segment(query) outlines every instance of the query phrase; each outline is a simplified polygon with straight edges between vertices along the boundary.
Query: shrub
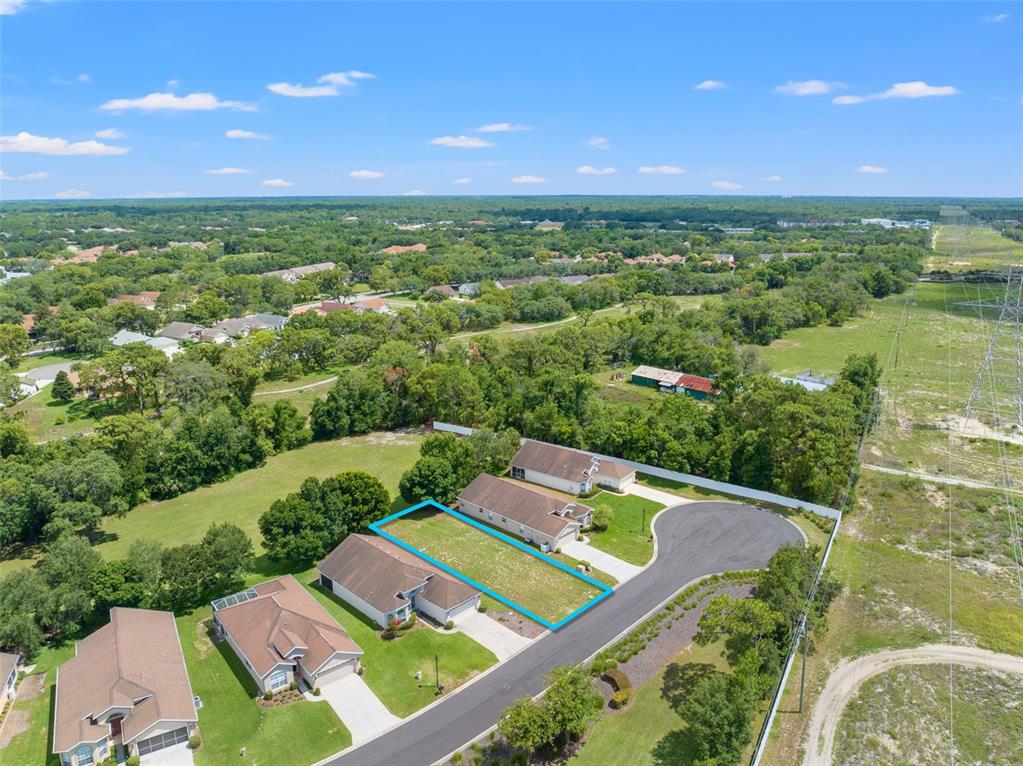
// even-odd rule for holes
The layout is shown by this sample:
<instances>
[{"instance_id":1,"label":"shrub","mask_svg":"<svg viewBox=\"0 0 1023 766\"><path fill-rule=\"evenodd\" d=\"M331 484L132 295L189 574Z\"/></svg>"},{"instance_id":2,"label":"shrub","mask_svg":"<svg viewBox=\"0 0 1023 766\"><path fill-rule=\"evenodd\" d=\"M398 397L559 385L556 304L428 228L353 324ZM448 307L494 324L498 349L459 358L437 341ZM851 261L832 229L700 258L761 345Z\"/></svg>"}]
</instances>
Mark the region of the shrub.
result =
<instances>
[{"instance_id":1,"label":"shrub","mask_svg":"<svg viewBox=\"0 0 1023 766\"><path fill-rule=\"evenodd\" d=\"M188 739L188 748L194 750L198 748L201 743L200 739L198 735L192 734Z\"/></svg>"},{"instance_id":2,"label":"shrub","mask_svg":"<svg viewBox=\"0 0 1023 766\"><path fill-rule=\"evenodd\" d=\"M314 696L318 696L317 697L321 695L321 691L319 687L315 687L312 692ZM361 667L360 669L360 676L361 674Z\"/></svg>"},{"instance_id":3,"label":"shrub","mask_svg":"<svg viewBox=\"0 0 1023 766\"><path fill-rule=\"evenodd\" d=\"M584 540L584 536L581 534L577 534L576 539L576 541L581 542Z\"/></svg>"},{"instance_id":4,"label":"shrub","mask_svg":"<svg viewBox=\"0 0 1023 766\"><path fill-rule=\"evenodd\" d=\"M297 682L293 680L290 684L289 687L290 690L293 691L297 690L298 686Z\"/></svg>"},{"instance_id":5,"label":"shrub","mask_svg":"<svg viewBox=\"0 0 1023 766\"><path fill-rule=\"evenodd\" d=\"M463 762L464 758L463 752L459 751L452 754L451 763L452 765L457 766Z\"/></svg>"},{"instance_id":6,"label":"shrub","mask_svg":"<svg viewBox=\"0 0 1023 766\"><path fill-rule=\"evenodd\" d=\"M562 552L562 551L561 547L556 547L554 551L555 554L561 554Z\"/></svg>"},{"instance_id":7,"label":"shrub","mask_svg":"<svg viewBox=\"0 0 1023 766\"><path fill-rule=\"evenodd\" d=\"M263 699L268 701L272 700L274 695L272 691L266 690L263 695Z\"/></svg>"},{"instance_id":8,"label":"shrub","mask_svg":"<svg viewBox=\"0 0 1023 766\"><path fill-rule=\"evenodd\" d=\"M527 753L522 751L518 751L512 755L511 761L512 766L528 766L529 757Z\"/></svg>"},{"instance_id":9,"label":"shrub","mask_svg":"<svg viewBox=\"0 0 1023 766\"><path fill-rule=\"evenodd\" d=\"M485 603L480 603L478 610L481 613L485 613L488 611L488 607Z\"/></svg>"},{"instance_id":10,"label":"shrub","mask_svg":"<svg viewBox=\"0 0 1023 766\"><path fill-rule=\"evenodd\" d=\"M630 691L626 690L621 690L614 692L609 702L610 707L614 709L620 709L626 706L630 698Z\"/></svg>"},{"instance_id":11,"label":"shrub","mask_svg":"<svg viewBox=\"0 0 1023 766\"><path fill-rule=\"evenodd\" d=\"M453 620L450 619L446 621L445 626L444 626L446 630L451 630L454 628L454 624Z\"/></svg>"},{"instance_id":12,"label":"shrub","mask_svg":"<svg viewBox=\"0 0 1023 766\"><path fill-rule=\"evenodd\" d=\"M587 561L580 561L580 563L583 567L586 572L588 572L591 570L591 566L589 562Z\"/></svg>"},{"instance_id":13,"label":"shrub","mask_svg":"<svg viewBox=\"0 0 1023 766\"><path fill-rule=\"evenodd\" d=\"M610 526L614 519L614 512L609 508L603 507L599 507L594 510L591 527L595 530L600 531L605 531Z\"/></svg>"},{"instance_id":14,"label":"shrub","mask_svg":"<svg viewBox=\"0 0 1023 766\"><path fill-rule=\"evenodd\" d=\"M133 754L126 759L126 766L140 766L140 758L137 754Z\"/></svg>"},{"instance_id":15,"label":"shrub","mask_svg":"<svg viewBox=\"0 0 1023 766\"><path fill-rule=\"evenodd\" d=\"M601 676L609 669L616 667L618 663L615 659L605 652L599 652L594 658L590 667L590 673L594 676Z\"/></svg>"},{"instance_id":16,"label":"shrub","mask_svg":"<svg viewBox=\"0 0 1023 766\"><path fill-rule=\"evenodd\" d=\"M607 669L602 676L618 693L623 691L627 694L631 692L631 682L626 674L621 670L616 667Z\"/></svg>"}]
</instances>

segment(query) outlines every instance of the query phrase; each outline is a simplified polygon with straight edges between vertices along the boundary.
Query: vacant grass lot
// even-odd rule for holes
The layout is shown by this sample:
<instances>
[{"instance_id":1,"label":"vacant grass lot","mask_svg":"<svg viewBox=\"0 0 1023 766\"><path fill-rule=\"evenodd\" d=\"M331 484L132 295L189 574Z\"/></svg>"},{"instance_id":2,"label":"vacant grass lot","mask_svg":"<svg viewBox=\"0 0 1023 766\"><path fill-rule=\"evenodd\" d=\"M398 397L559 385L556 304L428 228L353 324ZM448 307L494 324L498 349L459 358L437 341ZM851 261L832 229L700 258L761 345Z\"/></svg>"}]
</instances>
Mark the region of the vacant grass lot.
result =
<instances>
[{"instance_id":1,"label":"vacant grass lot","mask_svg":"<svg viewBox=\"0 0 1023 766\"><path fill-rule=\"evenodd\" d=\"M949 724L950 708L954 722L955 762L1007 766L1023 763L1023 739L1018 735L1023 729L1023 687L1016 678L975 668L957 667L953 669L954 695L949 694L949 667L945 665L900 666L866 681L844 711L836 734L834 762L836 766L898 766L911 763L943 763L949 758Z\"/></svg>"},{"instance_id":2,"label":"vacant grass lot","mask_svg":"<svg viewBox=\"0 0 1023 766\"><path fill-rule=\"evenodd\" d=\"M52 399L52 384L34 395L20 401L3 411L7 414L19 416L29 430L32 439L37 442L42 442L92 432L98 420L124 411L111 401L90 401L84 397L79 397L66 404Z\"/></svg>"},{"instance_id":3,"label":"vacant grass lot","mask_svg":"<svg viewBox=\"0 0 1023 766\"><path fill-rule=\"evenodd\" d=\"M323 478L345 471L363 470L378 478L392 495L396 495L399 478L418 459L420 438L414 435L372 434L329 442L320 442L272 457L262 467L241 473L226 482L202 488L166 501L151 502L133 509L124 518L108 518L101 531L108 540L99 545L98 550L107 558L116 558L124 555L133 540L149 537L173 545L198 541L213 522L231 522L243 528L251 537L258 553L263 552L258 526L258 518L276 500L298 489L302 481L309 476Z\"/></svg>"},{"instance_id":4,"label":"vacant grass lot","mask_svg":"<svg viewBox=\"0 0 1023 766\"><path fill-rule=\"evenodd\" d=\"M246 766L303 766L321 759L352 744L350 734L328 703L306 701L269 709L260 708L255 699L258 689L251 677L226 641L214 643L209 633L210 608L206 607L178 618L177 625L193 691L202 698L203 706L199 711L199 722L203 745L195 755L197 766L220 766L226 763L237 763ZM239 756L242 746L246 749L245 756Z\"/></svg>"},{"instance_id":5,"label":"vacant grass lot","mask_svg":"<svg viewBox=\"0 0 1023 766\"><path fill-rule=\"evenodd\" d=\"M436 700L434 681L434 654L439 657L440 681L446 692L450 692L497 662L495 654L462 633L438 631L421 622L405 635L395 640L387 641L381 638L379 629L366 617L318 585L314 571L297 577L342 626L363 650L364 680L392 713L403 718ZM422 672L422 680L415 680L416 671Z\"/></svg>"},{"instance_id":6,"label":"vacant grass lot","mask_svg":"<svg viewBox=\"0 0 1023 766\"><path fill-rule=\"evenodd\" d=\"M35 665L32 676L23 680L19 695L10 711L5 726L4 737L11 736L11 731L20 730L6 745L0 748L0 766L56 766L59 762L50 751L49 723L52 719L52 704L57 666L72 656L74 652L72 645L68 644L60 647L43 649L34 660ZM39 675L46 677L42 690L30 698L27 690L36 683Z\"/></svg>"},{"instance_id":7,"label":"vacant grass lot","mask_svg":"<svg viewBox=\"0 0 1023 766\"><path fill-rule=\"evenodd\" d=\"M653 542L651 538L650 528L653 517L664 507L660 504L634 495L619 495L605 491L589 499L582 501L596 508L607 508L613 513L613 519L606 530L587 533L592 546L636 565L645 565L653 555Z\"/></svg>"},{"instance_id":8,"label":"vacant grass lot","mask_svg":"<svg viewBox=\"0 0 1023 766\"><path fill-rule=\"evenodd\" d=\"M557 622L601 593L596 587L529 554L443 512L419 511L387 524L386 531L463 574L551 622Z\"/></svg>"},{"instance_id":9,"label":"vacant grass lot","mask_svg":"<svg viewBox=\"0 0 1023 766\"><path fill-rule=\"evenodd\" d=\"M702 647L693 644L662 671L638 687L630 704L623 710L606 712L592 728L580 753L568 761L569 766L605 766L609 764L627 764L631 766L687 766L692 762L691 744L683 729L683 721L672 708L668 700L683 693L688 684L684 679L715 670L728 673L728 665L721 657L721 645L717 643Z\"/></svg>"},{"instance_id":10,"label":"vacant grass lot","mask_svg":"<svg viewBox=\"0 0 1023 766\"><path fill-rule=\"evenodd\" d=\"M967 271L974 269L1003 269L1010 264L1023 265L1023 244L1002 236L999 232L985 226L941 226L936 229L934 236L935 251L926 261L927 270Z\"/></svg>"}]
</instances>

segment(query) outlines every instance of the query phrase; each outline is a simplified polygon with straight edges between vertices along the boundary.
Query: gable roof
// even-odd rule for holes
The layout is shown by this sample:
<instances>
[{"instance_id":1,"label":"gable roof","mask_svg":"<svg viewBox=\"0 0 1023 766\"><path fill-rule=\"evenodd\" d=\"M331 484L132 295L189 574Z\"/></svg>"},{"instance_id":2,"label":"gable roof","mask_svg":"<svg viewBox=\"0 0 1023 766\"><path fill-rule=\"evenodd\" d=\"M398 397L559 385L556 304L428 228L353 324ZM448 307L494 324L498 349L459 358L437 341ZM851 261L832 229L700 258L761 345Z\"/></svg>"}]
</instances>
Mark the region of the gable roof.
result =
<instances>
[{"instance_id":1,"label":"gable roof","mask_svg":"<svg viewBox=\"0 0 1023 766\"><path fill-rule=\"evenodd\" d=\"M408 599L400 595L425 584L422 594L426 599L446 610L479 595L480 591L383 538L353 533L334 549L317 567L320 572L383 613L393 612L408 604Z\"/></svg>"},{"instance_id":2,"label":"gable roof","mask_svg":"<svg viewBox=\"0 0 1023 766\"><path fill-rule=\"evenodd\" d=\"M128 743L160 720L197 721L196 710L173 615L169 612L115 607L110 610L111 621L78 643L75 656L58 668L54 709L53 752L66 752L82 742L94 742L109 734L109 725L93 723L93 719L112 706L131 707L121 726L124 739Z\"/></svg>"},{"instance_id":3,"label":"gable roof","mask_svg":"<svg viewBox=\"0 0 1023 766\"><path fill-rule=\"evenodd\" d=\"M710 394L715 392L714 381L708 378L686 373L684 373L679 376L676 386L682 387L686 389L698 391Z\"/></svg>"},{"instance_id":4,"label":"gable roof","mask_svg":"<svg viewBox=\"0 0 1023 766\"><path fill-rule=\"evenodd\" d=\"M590 473L595 461L591 455L538 441L526 440L511 460L510 465L573 481L583 481Z\"/></svg>"},{"instance_id":5,"label":"gable roof","mask_svg":"<svg viewBox=\"0 0 1023 766\"><path fill-rule=\"evenodd\" d=\"M574 517L583 515L592 510L588 506L528 487L513 481L484 473L477 476L458 496L459 500L473 504L535 530L556 537L560 536L569 527L576 523Z\"/></svg>"},{"instance_id":6,"label":"gable roof","mask_svg":"<svg viewBox=\"0 0 1023 766\"><path fill-rule=\"evenodd\" d=\"M205 330L204 326L184 321L173 321L157 333L159 336L176 340L187 340L197 338L201 332Z\"/></svg>"},{"instance_id":7,"label":"gable roof","mask_svg":"<svg viewBox=\"0 0 1023 766\"><path fill-rule=\"evenodd\" d=\"M362 654L362 650L333 618L293 576L286 575L254 586L255 597L233 605L215 609L216 618L238 646L257 674L262 677L279 664L298 665L311 674L337 652ZM301 658L287 658L288 654L297 648L304 649Z\"/></svg>"},{"instance_id":8,"label":"gable roof","mask_svg":"<svg viewBox=\"0 0 1023 766\"><path fill-rule=\"evenodd\" d=\"M17 667L20 659L22 655L0 652L0 687L4 684Z\"/></svg>"}]
</instances>

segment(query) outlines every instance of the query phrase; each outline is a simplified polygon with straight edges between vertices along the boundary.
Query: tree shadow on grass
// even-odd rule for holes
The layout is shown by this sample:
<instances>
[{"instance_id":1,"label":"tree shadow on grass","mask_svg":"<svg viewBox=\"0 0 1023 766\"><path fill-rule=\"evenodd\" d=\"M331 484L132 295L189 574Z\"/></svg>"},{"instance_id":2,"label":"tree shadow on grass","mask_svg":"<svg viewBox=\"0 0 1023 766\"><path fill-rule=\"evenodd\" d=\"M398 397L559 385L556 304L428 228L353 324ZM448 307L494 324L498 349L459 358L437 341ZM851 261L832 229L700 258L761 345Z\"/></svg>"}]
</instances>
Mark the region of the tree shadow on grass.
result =
<instances>
[{"instance_id":1,"label":"tree shadow on grass","mask_svg":"<svg viewBox=\"0 0 1023 766\"><path fill-rule=\"evenodd\" d=\"M204 622L207 637L230 669L248 696L254 698L260 695L258 686L226 639L220 639L213 625L212 619Z\"/></svg>"},{"instance_id":2,"label":"tree shadow on grass","mask_svg":"<svg viewBox=\"0 0 1023 766\"><path fill-rule=\"evenodd\" d=\"M381 630L379 626L369 618L345 602L332 592L324 587L316 580L306 584L307 585L330 600L333 605L343 611L353 619L359 621L367 627L375 632L379 632Z\"/></svg>"},{"instance_id":3,"label":"tree shadow on grass","mask_svg":"<svg viewBox=\"0 0 1023 766\"><path fill-rule=\"evenodd\" d=\"M717 672L714 666L708 663L688 663L684 664L672 663L667 668L664 674L661 692L661 696L673 709L677 711L685 699L694 689L699 681Z\"/></svg>"},{"instance_id":4,"label":"tree shadow on grass","mask_svg":"<svg viewBox=\"0 0 1023 766\"><path fill-rule=\"evenodd\" d=\"M678 729L670 732L660 739L651 751L654 766L689 766L696 759L696 753L690 735L683 729Z\"/></svg>"}]
</instances>

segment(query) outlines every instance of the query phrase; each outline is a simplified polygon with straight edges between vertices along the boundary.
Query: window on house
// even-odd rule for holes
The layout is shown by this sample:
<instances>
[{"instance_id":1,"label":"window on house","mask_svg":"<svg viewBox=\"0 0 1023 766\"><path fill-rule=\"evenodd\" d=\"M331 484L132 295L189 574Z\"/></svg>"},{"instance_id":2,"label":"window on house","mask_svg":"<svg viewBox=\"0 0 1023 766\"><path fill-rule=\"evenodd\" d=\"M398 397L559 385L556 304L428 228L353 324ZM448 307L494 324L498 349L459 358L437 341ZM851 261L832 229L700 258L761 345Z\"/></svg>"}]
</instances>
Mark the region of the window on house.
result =
<instances>
[{"instance_id":1,"label":"window on house","mask_svg":"<svg viewBox=\"0 0 1023 766\"><path fill-rule=\"evenodd\" d=\"M108 753L108 746L106 740L102 740L98 745L98 756L101 760L106 757Z\"/></svg>"},{"instance_id":2,"label":"window on house","mask_svg":"<svg viewBox=\"0 0 1023 766\"><path fill-rule=\"evenodd\" d=\"M516 479L525 480L525 472L523 468L515 466L511 467L511 478Z\"/></svg>"},{"instance_id":3,"label":"window on house","mask_svg":"<svg viewBox=\"0 0 1023 766\"><path fill-rule=\"evenodd\" d=\"M60 759L62 766L71 766L71 753L60 753Z\"/></svg>"},{"instance_id":4,"label":"window on house","mask_svg":"<svg viewBox=\"0 0 1023 766\"><path fill-rule=\"evenodd\" d=\"M93 763L93 752L91 746L84 745L75 752L78 766L91 766Z\"/></svg>"},{"instance_id":5,"label":"window on house","mask_svg":"<svg viewBox=\"0 0 1023 766\"><path fill-rule=\"evenodd\" d=\"M287 671L276 671L268 678L267 687L272 691L285 687L289 685Z\"/></svg>"}]
</instances>

